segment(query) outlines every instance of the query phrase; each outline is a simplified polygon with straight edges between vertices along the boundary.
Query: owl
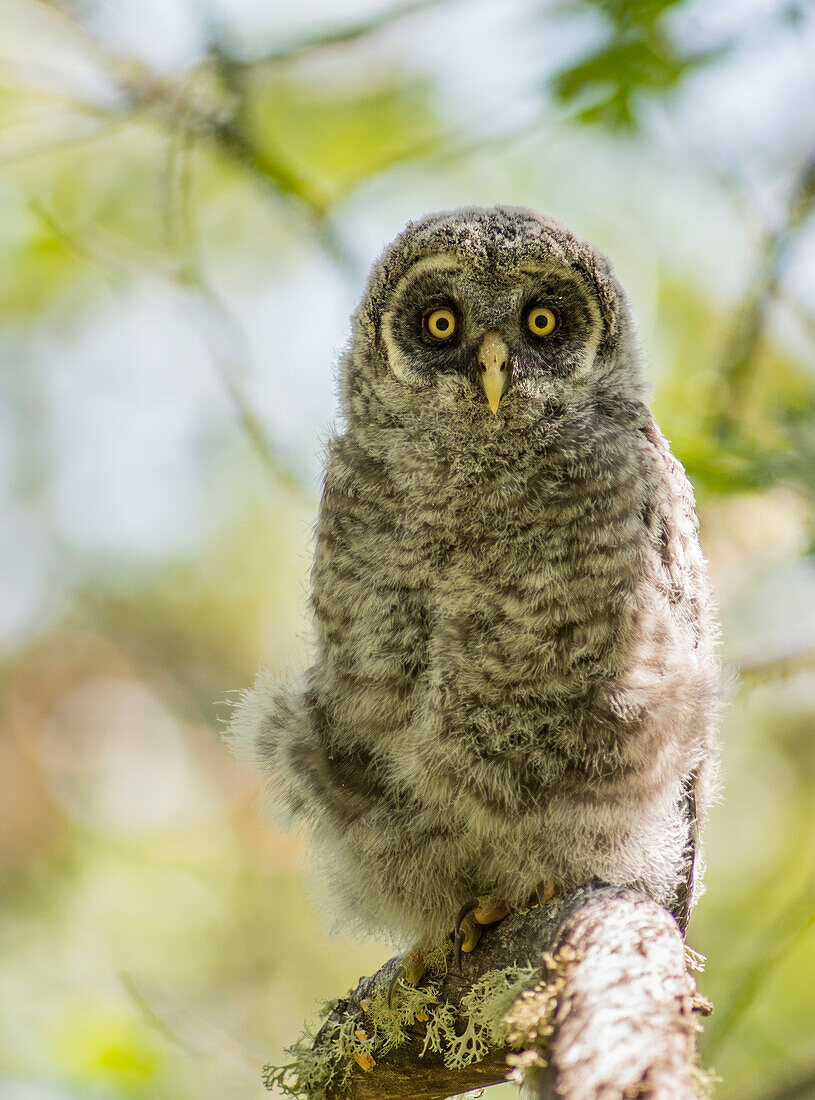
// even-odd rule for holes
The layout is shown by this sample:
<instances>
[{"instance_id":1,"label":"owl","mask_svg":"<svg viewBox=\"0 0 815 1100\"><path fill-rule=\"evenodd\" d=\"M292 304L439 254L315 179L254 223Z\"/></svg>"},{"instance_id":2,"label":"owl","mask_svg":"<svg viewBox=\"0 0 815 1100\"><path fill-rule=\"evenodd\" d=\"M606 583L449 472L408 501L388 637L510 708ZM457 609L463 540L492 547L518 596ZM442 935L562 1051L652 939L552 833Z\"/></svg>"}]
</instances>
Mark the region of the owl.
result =
<instances>
[{"instance_id":1,"label":"owl","mask_svg":"<svg viewBox=\"0 0 815 1100\"><path fill-rule=\"evenodd\" d=\"M417 981L428 949L455 931L458 948L474 949L481 928L508 913L595 881L637 887L674 912L683 928L699 888L699 832L714 787L715 733L722 695L716 625L691 488L649 411L637 338L625 295L604 255L557 220L525 209L498 206L438 213L409 224L373 266L340 367L341 427L329 438L312 573L313 659L307 670L283 683L264 673L239 702L232 729L233 746L261 770L274 816L306 832L326 904L346 928L390 938L405 949L404 974Z\"/></svg>"}]
</instances>

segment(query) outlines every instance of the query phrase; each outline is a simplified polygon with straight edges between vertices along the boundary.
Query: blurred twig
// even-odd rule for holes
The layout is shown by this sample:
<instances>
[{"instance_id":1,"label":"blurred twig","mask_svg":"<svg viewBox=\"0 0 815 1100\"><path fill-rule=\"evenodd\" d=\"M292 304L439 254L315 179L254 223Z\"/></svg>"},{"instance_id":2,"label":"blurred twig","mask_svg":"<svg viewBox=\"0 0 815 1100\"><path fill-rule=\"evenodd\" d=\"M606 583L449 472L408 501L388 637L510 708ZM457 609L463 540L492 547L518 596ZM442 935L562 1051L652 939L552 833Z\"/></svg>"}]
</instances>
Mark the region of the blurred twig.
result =
<instances>
[{"instance_id":1,"label":"blurred twig","mask_svg":"<svg viewBox=\"0 0 815 1100\"><path fill-rule=\"evenodd\" d=\"M174 281L185 289L195 305L212 351L215 364L241 425L267 469L271 472L276 482L298 495L307 496L308 492L304 483L278 456L260 419L254 411L238 378L246 371L240 364L247 362L242 333L230 310L205 279L197 251L190 199L191 174L190 165L191 142L188 135L182 135L180 147L176 145L169 165L170 177L168 189L170 217L169 234L177 234L177 249L181 257L180 265L175 270Z\"/></svg>"},{"instance_id":2,"label":"blurred twig","mask_svg":"<svg viewBox=\"0 0 815 1100\"><path fill-rule=\"evenodd\" d=\"M122 78L122 87L127 89L131 108L153 114L172 131L185 131L194 139L206 142L220 150L245 169L266 190L305 217L321 246L342 269L355 273L355 264L341 240L328 222L328 199L305 177L292 168L281 155L260 148L247 137L238 122L239 108L235 103L228 105L196 97L194 90L183 83L173 84L155 77L146 70Z\"/></svg>"},{"instance_id":3,"label":"blurred twig","mask_svg":"<svg viewBox=\"0 0 815 1100\"><path fill-rule=\"evenodd\" d=\"M778 291L785 267L798 234L815 207L815 154L802 167L793 186L784 219L776 229L766 234L760 258L743 303L736 315L729 341L722 356L720 372L721 395L713 426L720 439L737 435L754 368L758 346L764 328L768 306Z\"/></svg>"},{"instance_id":4,"label":"blurred twig","mask_svg":"<svg viewBox=\"0 0 815 1100\"><path fill-rule=\"evenodd\" d=\"M205 142L219 149L247 171L264 189L305 218L323 248L342 269L357 275L353 259L328 221L328 199L312 182L289 164L281 153L259 148L250 138L241 123L244 113L241 97L227 94L205 81L206 65L178 77L161 77L145 63L117 54L57 4L44 0L31 0L60 20L61 25L68 26L114 85L121 99L121 107L108 109L114 114L127 119L140 113L153 117L172 132L186 132L195 140ZM100 106L88 105L88 111L104 111Z\"/></svg>"},{"instance_id":5,"label":"blurred twig","mask_svg":"<svg viewBox=\"0 0 815 1100\"><path fill-rule=\"evenodd\" d=\"M154 992L149 995L131 974L124 972L119 975L124 988L147 1020L170 1042L195 1057L202 1057L213 1063L225 1066L231 1074L237 1069L248 1078L255 1082L259 1080L263 1061L238 1044L229 1036L215 1028L193 1012L177 1004L170 1004L166 997Z\"/></svg>"},{"instance_id":6,"label":"blurred twig","mask_svg":"<svg viewBox=\"0 0 815 1100\"><path fill-rule=\"evenodd\" d=\"M201 321L209 333L208 341L213 354L213 359L240 423L263 463L276 482L295 494L309 500L312 495L307 485L278 454L262 422L253 409L239 380L239 375L243 372L233 349L243 341L237 323L226 305L197 272L192 276L188 273L182 284L194 302Z\"/></svg>"},{"instance_id":7,"label":"blurred twig","mask_svg":"<svg viewBox=\"0 0 815 1100\"><path fill-rule=\"evenodd\" d=\"M278 454L239 381L246 357L240 350L243 342L239 327L227 306L205 280L196 264L187 262L180 264L155 253L149 252L97 225L93 225L91 233L86 226L80 236L63 227L54 216L40 204L32 204L32 209L64 245L86 262L121 277L132 278L147 271L180 288L195 311L197 324L203 329L212 358L242 426L265 467L272 476L275 483L310 501L312 495L307 485Z\"/></svg>"},{"instance_id":8,"label":"blurred twig","mask_svg":"<svg viewBox=\"0 0 815 1100\"><path fill-rule=\"evenodd\" d=\"M760 658L740 664L739 677L740 683L748 688L786 678L801 672L815 670L815 647L787 654L779 655L768 658Z\"/></svg>"},{"instance_id":9,"label":"blurred twig","mask_svg":"<svg viewBox=\"0 0 815 1100\"><path fill-rule=\"evenodd\" d=\"M400 20L443 5L451 0L407 0L407 2L396 4L368 18L333 28L323 32L298 38L249 61L232 61L237 65L254 69L263 66L285 62L317 50L350 43L379 32Z\"/></svg>"},{"instance_id":10,"label":"blurred twig","mask_svg":"<svg viewBox=\"0 0 815 1100\"><path fill-rule=\"evenodd\" d=\"M39 8L51 18L56 21L62 30L75 39L77 43L94 55L98 61L104 62L107 58L104 46L82 22L76 18L57 0L27 0L35 7Z\"/></svg>"},{"instance_id":11,"label":"blurred twig","mask_svg":"<svg viewBox=\"0 0 815 1100\"><path fill-rule=\"evenodd\" d=\"M131 123L132 119L125 116L108 116L94 128L81 132L75 132L37 144L0 153L0 167L29 160L36 157L53 153L63 149L74 147L110 136L117 130L123 128Z\"/></svg>"}]
</instances>

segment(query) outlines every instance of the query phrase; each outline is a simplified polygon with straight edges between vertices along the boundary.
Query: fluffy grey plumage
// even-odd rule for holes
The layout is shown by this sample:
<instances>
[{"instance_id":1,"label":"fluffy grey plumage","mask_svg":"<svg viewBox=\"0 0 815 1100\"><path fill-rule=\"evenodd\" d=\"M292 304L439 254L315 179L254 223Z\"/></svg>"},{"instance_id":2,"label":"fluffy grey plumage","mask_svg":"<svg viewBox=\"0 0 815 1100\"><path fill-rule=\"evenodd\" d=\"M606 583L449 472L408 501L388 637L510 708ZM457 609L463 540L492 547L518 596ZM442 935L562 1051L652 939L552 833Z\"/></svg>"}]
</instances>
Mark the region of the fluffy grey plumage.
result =
<instances>
[{"instance_id":1,"label":"fluffy grey plumage","mask_svg":"<svg viewBox=\"0 0 815 1100\"><path fill-rule=\"evenodd\" d=\"M542 880L569 890L592 879L637 886L682 915L691 901L687 884L695 834L710 797L712 754L721 687L713 618L691 487L645 405L640 357L626 299L605 257L558 222L523 209L499 207L435 214L408 226L373 267L341 368L343 430L329 440L313 570L314 661L299 683L283 685L262 674L237 711L233 732L237 750L261 766L277 816L303 824L341 923L405 943L435 943L451 930L457 909L473 895L496 891L512 906L523 906ZM479 376L479 352L486 333L498 333L508 351L508 384L493 416ZM456 320L454 336L436 340L427 330L427 310L448 307ZM529 309L543 303L560 323L546 338L529 333Z\"/></svg>"}]
</instances>

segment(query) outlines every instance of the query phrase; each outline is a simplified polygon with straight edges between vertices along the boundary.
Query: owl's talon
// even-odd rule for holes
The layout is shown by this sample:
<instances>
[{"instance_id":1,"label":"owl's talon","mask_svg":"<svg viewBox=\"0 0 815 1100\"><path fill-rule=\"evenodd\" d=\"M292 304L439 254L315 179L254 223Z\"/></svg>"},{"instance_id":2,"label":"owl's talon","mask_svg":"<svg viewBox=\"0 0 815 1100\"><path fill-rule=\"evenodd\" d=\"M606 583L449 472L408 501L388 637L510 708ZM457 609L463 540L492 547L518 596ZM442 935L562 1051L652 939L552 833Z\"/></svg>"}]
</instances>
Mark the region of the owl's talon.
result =
<instances>
[{"instance_id":1,"label":"owl's talon","mask_svg":"<svg viewBox=\"0 0 815 1100\"><path fill-rule=\"evenodd\" d=\"M418 947L414 947L404 956L396 970L388 988L387 1001L388 1010L392 1010L393 993L401 977L411 985L417 985L426 971L426 964L423 951Z\"/></svg>"},{"instance_id":2,"label":"owl's talon","mask_svg":"<svg viewBox=\"0 0 815 1100\"><path fill-rule=\"evenodd\" d=\"M477 945L484 927L475 921L472 914L468 914L462 921L457 932L454 946L456 967L460 972L462 960L461 956L462 952L470 953Z\"/></svg>"},{"instance_id":3,"label":"owl's talon","mask_svg":"<svg viewBox=\"0 0 815 1100\"><path fill-rule=\"evenodd\" d=\"M496 923L509 914L510 909L498 894L486 894L467 902L459 912L456 921L454 956L457 969L461 970L461 954L471 952L477 944L485 926Z\"/></svg>"},{"instance_id":4,"label":"owl's talon","mask_svg":"<svg viewBox=\"0 0 815 1100\"><path fill-rule=\"evenodd\" d=\"M406 969L404 964L400 964L397 968L389 984L387 996L387 1006L389 1011L393 1011L393 994L396 986L400 978L406 977Z\"/></svg>"},{"instance_id":5,"label":"owl's talon","mask_svg":"<svg viewBox=\"0 0 815 1100\"><path fill-rule=\"evenodd\" d=\"M455 922L454 959L456 967L460 972L461 969L461 955L465 938L466 931L464 927L464 923L466 919L479 905L479 898L474 898L469 900L462 906L457 915ZM468 950L472 950L471 946Z\"/></svg>"},{"instance_id":6,"label":"owl's talon","mask_svg":"<svg viewBox=\"0 0 815 1100\"><path fill-rule=\"evenodd\" d=\"M481 936L483 929L483 924L478 922L475 917L475 913L471 913L466 916L461 923L460 929L462 933L461 951L469 953L475 948Z\"/></svg>"},{"instance_id":7,"label":"owl's talon","mask_svg":"<svg viewBox=\"0 0 815 1100\"><path fill-rule=\"evenodd\" d=\"M459 929L462 922L466 916L479 907L479 898L475 897L464 903L456 916L455 925L456 932Z\"/></svg>"}]
</instances>

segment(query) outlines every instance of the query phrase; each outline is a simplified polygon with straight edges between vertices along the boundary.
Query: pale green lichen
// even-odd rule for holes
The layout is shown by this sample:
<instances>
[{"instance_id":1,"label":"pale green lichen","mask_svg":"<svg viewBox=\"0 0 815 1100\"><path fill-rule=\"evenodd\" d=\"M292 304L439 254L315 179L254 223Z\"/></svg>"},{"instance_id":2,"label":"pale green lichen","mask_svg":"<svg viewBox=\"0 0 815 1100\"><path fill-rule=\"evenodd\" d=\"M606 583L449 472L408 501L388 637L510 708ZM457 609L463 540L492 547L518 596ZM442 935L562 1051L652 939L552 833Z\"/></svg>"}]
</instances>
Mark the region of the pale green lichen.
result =
<instances>
[{"instance_id":1,"label":"pale green lichen","mask_svg":"<svg viewBox=\"0 0 815 1100\"><path fill-rule=\"evenodd\" d=\"M490 1048L484 1037L484 1031L473 1018L469 1017L464 1031L459 1035L454 1032L446 1037L448 1043L443 1051L444 1064L450 1069L461 1069L470 1064L482 1060Z\"/></svg>"},{"instance_id":2,"label":"pale green lichen","mask_svg":"<svg viewBox=\"0 0 815 1100\"><path fill-rule=\"evenodd\" d=\"M407 1028L418 1021L426 1024L425 1040L420 1057L429 1050L441 1054L448 1069L459 1069L482 1059L493 1046L505 1044L510 1030L506 1015L519 996L540 976L541 969L533 966L514 966L485 973L462 1000L460 1010L449 1002L439 1003L440 986L447 969L448 945L433 952L427 959L428 980L419 988L399 981L392 1009L387 1005L387 990L381 989L364 1007L364 1012L350 1016L337 1026L330 1042L314 1049L314 1033L306 1033L287 1051L294 1060L283 1067L267 1066L264 1078L267 1088L276 1087L286 1095L317 1100L325 1096L329 1085L342 1086L348 1079L356 1059L368 1055L374 1062L408 1040ZM324 1019L336 1008L338 1001L325 1006ZM457 1030L463 1016L464 1030Z\"/></svg>"},{"instance_id":3,"label":"pale green lichen","mask_svg":"<svg viewBox=\"0 0 815 1100\"><path fill-rule=\"evenodd\" d=\"M542 1026L541 1013L550 1014L550 983L540 981L543 969L532 965L512 967L486 972L462 999L461 1010L467 1017L466 1029L459 1035L454 1030L458 1015L452 1005L440 1006L428 1028L425 1047L442 1053L447 1068L458 1069L482 1059L492 1047L518 1044L523 1037L518 1031L518 1022L514 1010L519 1001L533 995L541 1006L536 1023Z\"/></svg>"},{"instance_id":4,"label":"pale green lichen","mask_svg":"<svg viewBox=\"0 0 815 1100\"><path fill-rule=\"evenodd\" d=\"M430 1051L441 1054L448 1069L457 1070L483 1059L492 1047L508 1047L521 1052L510 1056L511 1080L530 1083L545 1064L541 1051L552 1032L552 1023L558 1000L575 953L567 943L554 955L544 954L542 966L514 966L485 973L463 997L459 1008L447 1001L439 1002L441 981L446 973L449 947L439 949L427 959L428 980L418 988L400 981L392 1008L387 1005L387 991L382 987L370 1001L363 1001L361 1010L338 1023L329 1041L314 1049L314 1033L306 1033L287 1051L294 1060L283 1067L265 1067L264 1078L267 1089L278 1088L284 1095L311 1100L324 1100L330 1085L333 1092L344 1088L356 1063L375 1072L376 1060L407 1042L409 1026L419 1021L427 1025L420 1058ZM717 1077L697 1065L693 1071L695 1091L700 1098L707 1098ZM323 1006L323 1020L328 1019L340 1003L336 1001Z\"/></svg>"},{"instance_id":5,"label":"pale green lichen","mask_svg":"<svg viewBox=\"0 0 815 1100\"><path fill-rule=\"evenodd\" d=\"M443 1053L447 1048L450 1036L455 1037L455 1027L458 1016L456 1008L447 1001L436 1007L429 1015L426 1027L425 1039L420 1058L429 1050L436 1053Z\"/></svg>"},{"instance_id":6,"label":"pale green lichen","mask_svg":"<svg viewBox=\"0 0 815 1100\"><path fill-rule=\"evenodd\" d=\"M380 991L374 999L368 1003L366 1011L380 1041L377 1046L376 1054L383 1055L403 1044L408 1037L406 1029L418 1019L431 1017L438 1003L439 981L432 981L421 987L416 987L400 982L394 998L394 1008L388 1008L386 991Z\"/></svg>"},{"instance_id":7,"label":"pale green lichen","mask_svg":"<svg viewBox=\"0 0 815 1100\"><path fill-rule=\"evenodd\" d=\"M336 1061L333 1049L326 1047L317 1050L313 1049L314 1035L305 1030L303 1034L291 1047L286 1048L286 1053L292 1056L292 1061L282 1066L266 1065L263 1071L263 1079L265 1087L270 1090L276 1088L286 1096L318 1098L325 1096L325 1088L335 1074Z\"/></svg>"},{"instance_id":8,"label":"pale green lichen","mask_svg":"<svg viewBox=\"0 0 815 1100\"><path fill-rule=\"evenodd\" d=\"M692 1084L697 1095L702 1100L711 1100L714 1094L717 1085L721 1083L722 1079L712 1068L705 1067L698 1061L691 1069L691 1076Z\"/></svg>"},{"instance_id":9,"label":"pale green lichen","mask_svg":"<svg viewBox=\"0 0 815 1100\"><path fill-rule=\"evenodd\" d=\"M462 1000L462 1007L468 1014L488 1046L503 1045L506 1041L508 1029L505 1016L517 999L540 975L540 967L529 965L523 967L515 966L502 970L495 970L485 973Z\"/></svg>"}]
</instances>

